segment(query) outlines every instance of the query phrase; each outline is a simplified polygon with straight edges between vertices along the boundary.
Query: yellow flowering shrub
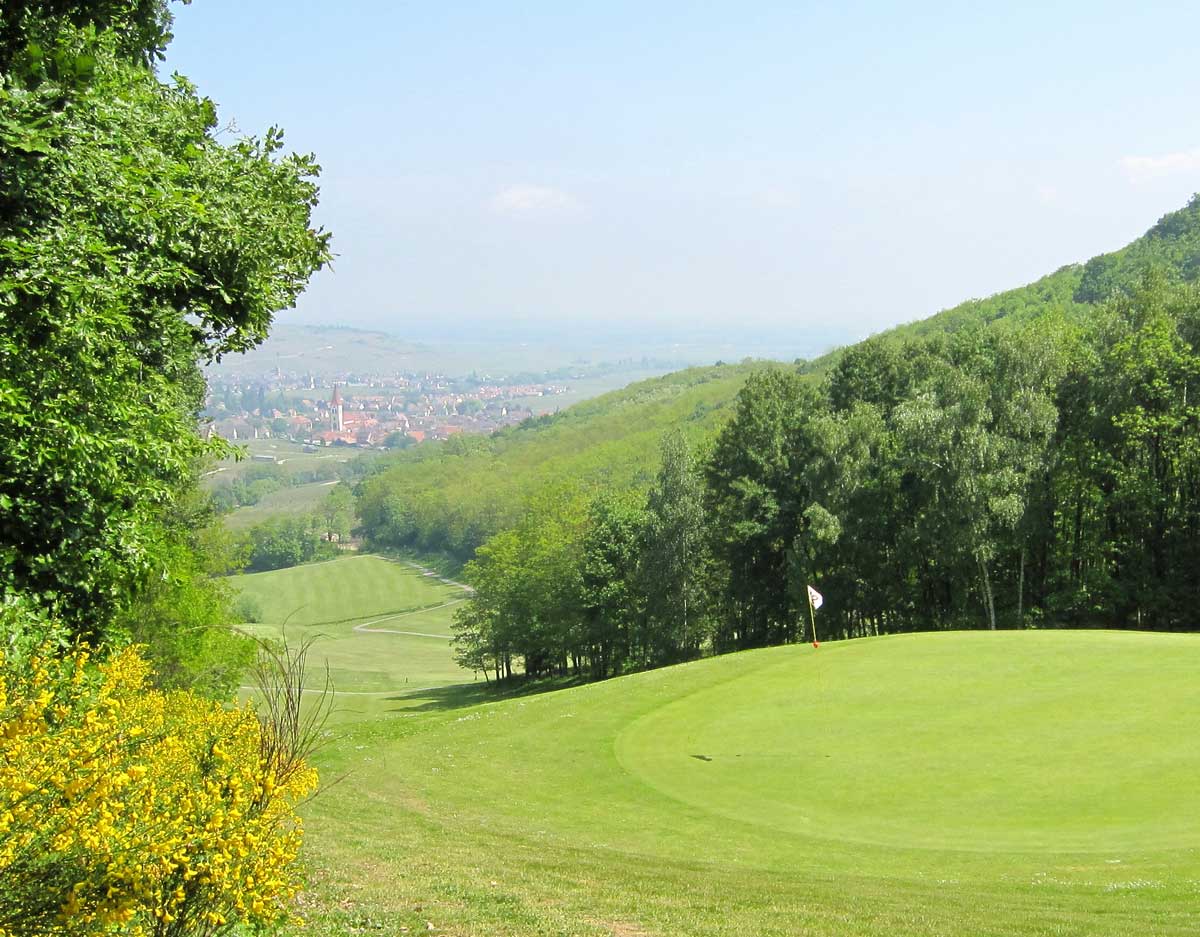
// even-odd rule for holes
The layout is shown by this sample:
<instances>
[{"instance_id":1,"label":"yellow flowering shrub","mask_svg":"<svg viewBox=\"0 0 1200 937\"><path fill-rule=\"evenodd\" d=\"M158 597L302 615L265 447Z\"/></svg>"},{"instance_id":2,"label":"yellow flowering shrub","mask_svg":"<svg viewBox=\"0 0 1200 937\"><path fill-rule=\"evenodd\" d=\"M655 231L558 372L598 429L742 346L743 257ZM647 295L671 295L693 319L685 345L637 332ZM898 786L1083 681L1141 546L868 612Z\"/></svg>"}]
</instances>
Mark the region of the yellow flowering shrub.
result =
<instances>
[{"instance_id":1,"label":"yellow flowering shrub","mask_svg":"<svg viewBox=\"0 0 1200 937\"><path fill-rule=\"evenodd\" d=\"M243 924L256 929L286 920L300 883L294 865L303 832L293 808L316 787L316 772L281 752L250 707L226 707L186 692L159 692L148 685L149 666L134 649L125 649L95 667L82 651L66 658L47 656L17 663L0 660L0 937L30 937L45 934L79 935L112 932L150 937L221 934Z\"/></svg>"}]
</instances>

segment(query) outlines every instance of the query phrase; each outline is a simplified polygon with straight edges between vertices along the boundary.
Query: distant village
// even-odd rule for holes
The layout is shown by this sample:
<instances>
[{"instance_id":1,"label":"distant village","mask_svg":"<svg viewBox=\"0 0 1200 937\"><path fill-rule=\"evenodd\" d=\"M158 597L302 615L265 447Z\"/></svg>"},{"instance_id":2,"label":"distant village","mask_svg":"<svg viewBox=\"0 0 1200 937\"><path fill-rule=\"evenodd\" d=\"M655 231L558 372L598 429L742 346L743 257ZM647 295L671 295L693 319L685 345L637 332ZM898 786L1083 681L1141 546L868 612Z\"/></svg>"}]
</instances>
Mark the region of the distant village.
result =
<instances>
[{"instance_id":1,"label":"distant village","mask_svg":"<svg viewBox=\"0 0 1200 937\"><path fill-rule=\"evenodd\" d=\"M312 374L286 375L278 371L259 378L211 378L203 416L209 419L207 433L231 441L267 438L286 438L316 447L337 445L370 448L400 448L430 440L443 440L460 433L486 434L533 416L529 399L566 393L566 385L541 383L529 384L484 383L470 378L451 378L441 375L372 375L348 373L326 378Z\"/></svg>"}]
</instances>

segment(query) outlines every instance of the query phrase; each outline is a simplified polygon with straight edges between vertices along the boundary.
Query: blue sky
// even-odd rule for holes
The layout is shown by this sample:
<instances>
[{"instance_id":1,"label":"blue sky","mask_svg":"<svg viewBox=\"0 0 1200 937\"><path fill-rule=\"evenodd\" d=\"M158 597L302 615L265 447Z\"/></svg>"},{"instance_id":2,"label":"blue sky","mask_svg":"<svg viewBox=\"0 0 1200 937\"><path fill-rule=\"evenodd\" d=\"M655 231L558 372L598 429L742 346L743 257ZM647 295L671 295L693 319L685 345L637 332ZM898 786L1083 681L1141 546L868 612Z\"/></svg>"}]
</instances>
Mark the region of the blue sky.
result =
<instances>
[{"instance_id":1,"label":"blue sky","mask_svg":"<svg viewBox=\"0 0 1200 937\"><path fill-rule=\"evenodd\" d=\"M336 269L320 275L288 321L356 325L418 335L571 329L764 337L829 332L855 337L1027 281L1063 265L1124 244L1200 189L1200 71L1194 63L1200 4L1020 3L1001 5L906 3L424 3L199 0L176 10L176 35L166 66L190 77L244 133L282 125L292 148L316 152L324 168L319 221L335 233Z\"/></svg>"}]
</instances>

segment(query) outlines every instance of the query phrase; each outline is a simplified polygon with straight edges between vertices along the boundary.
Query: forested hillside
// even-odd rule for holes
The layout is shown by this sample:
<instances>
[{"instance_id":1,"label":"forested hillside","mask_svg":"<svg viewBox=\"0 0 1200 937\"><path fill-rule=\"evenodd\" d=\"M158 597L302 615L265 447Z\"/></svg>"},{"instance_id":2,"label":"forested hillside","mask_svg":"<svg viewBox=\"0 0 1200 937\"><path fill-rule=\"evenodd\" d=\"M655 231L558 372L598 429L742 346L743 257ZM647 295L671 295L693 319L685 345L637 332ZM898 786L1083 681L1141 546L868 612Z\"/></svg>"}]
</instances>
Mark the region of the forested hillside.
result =
<instances>
[{"instance_id":1,"label":"forested hillside","mask_svg":"<svg viewBox=\"0 0 1200 937\"><path fill-rule=\"evenodd\" d=\"M658 446L665 431L680 427L696 445L711 437L733 411L732 402L748 376L769 363L691 369L637 384L486 439L455 439L397 455L379 463L377 475L360 488L359 511L369 540L379 546L445 551L464 563L489 536L514 524L523 513L526 497L549 484L621 489L633 486L645 489L658 462ZM1142 237L1121 250L1099 256L1081 265L1069 265L1030 284L980 300L970 300L923 320L898 327L878 337L889 342L989 327L999 322L1024 323L1052 314L1083 323L1113 291L1128 293L1147 269L1156 268L1168 282L1190 282L1200 275L1200 200L1193 199L1187 206L1164 217ZM847 351L842 349L800 365L799 371L818 383Z\"/></svg>"},{"instance_id":2,"label":"forested hillside","mask_svg":"<svg viewBox=\"0 0 1200 937\"><path fill-rule=\"evenodd\" d=\"M546 486L564 482L582 489L622 489L647 485L655 469L660 439L666 431L678 427L696 444L707 438L728 418L729 406L750 373L777 366L761 362L690 369L633 385L486 438L461 436L401 453L379 462L381 470L360 487L359 511L369 538L375 545L444 551L465 562L487 538L520 519L530 495Z\"/></svg>"},{"instance_id":3,"label":"forested hillside","mask_svg":"<svg viewBox=\"0 0 1200 937\"><path fill-rule=\"evenodd\" d=\"M931 629L1049 626L1191 629L1200 524L1200 409L1200 299L1193 281L1200 266L1200 202L1194 201L1121 251L1057 272L1027 287L966 304L799 367L755 365L685 372L634 387L472 448L457 442L405 458L362 486L361 515L376 542L447 549L464 559L477 596L458 616L462 662L498 675L576 672L601 677L720 651L790 642L805 635L806 585L816 583L828 596L821 617L827 635L838 637Z\"/></svg>"},{"instance_id":4,"label":"forested hillside","mask_svg":"<svg viewBox=\"0 0 1200 937\"><path fill-rule=\"evenodd\" d=\"M1097 256L1083 264L1068 265L1025 286L1005 291L984 299L971 299L929 317L888 330L881 337L903 339L987 326L1000 320L1015 322L1031 321L1052 312L1085 319L1115 292L1127 295L1147 271L1154 268L1169 282L1194 282L1200 274L1200 198L1193 198L1188 205L1163 217L1146 234L1119 250ZM824 371L841 356L843 349L804 365L804 371Z\"/></svg>"},{"instance_id":5,"label":"forested hillside","mask_svg":"<svg viewBox=\"0 0 1200 937\"><path fill-rule=\"evenodd\" d=\"M470 666L508 675L519 663L528 674L577 672L599 677L724 651L790 643L810 632L807 587L815 584L826 596L819 618L823 637L845 637L938 629L1021 627L1104 627L1194 630L1200 527L1200 290L1149 272L1130 296L1116 295L1084 325L1059 312L1028 322L899 341L880 337L848 350L820 384L785 368L750 375L712 448L696 457L680 436L669 437L651 490L589 496L565 486L534 499L519 522L484 543L464 573L478 592L457 619L462 661Z\"/></svg>"}]
</instances>

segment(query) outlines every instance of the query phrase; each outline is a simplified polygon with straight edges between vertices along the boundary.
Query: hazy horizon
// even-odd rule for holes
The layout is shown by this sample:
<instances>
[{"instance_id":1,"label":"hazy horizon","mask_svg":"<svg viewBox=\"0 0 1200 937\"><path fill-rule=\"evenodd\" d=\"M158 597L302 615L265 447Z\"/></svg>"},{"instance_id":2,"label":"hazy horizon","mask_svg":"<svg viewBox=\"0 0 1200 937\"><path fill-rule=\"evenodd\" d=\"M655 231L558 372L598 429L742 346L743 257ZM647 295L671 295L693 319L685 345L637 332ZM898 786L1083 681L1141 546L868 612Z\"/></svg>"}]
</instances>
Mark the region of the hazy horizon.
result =
<instances>
[{"instance_id":1,"label":"hazy horizon","mask_svg":"<svg viewBox=\"0 0 1200 937\"><path fill-rule=\"evenodd\" d=\"M1190 49L1200 9L1170 4L1017 5L967 13L947 6L862 3L837 9L780 3L694 10L683 4L492 7L481 3L426 9L365 1L348 8L204 0L175 10L177 23L165 70L178 69L218 103L221 121L255 133L279 123L291 148L315 152L324 167L319 222L334 232L335 264L279 322L348 325L413 336L572 334L582 330L772 342L793 335L836 335L840 343L1026 282L1134 239L1200 188L1200 133L1185 119L1200 89Z\"/></svg>"},{"instance_id":2,"label":"hazy horizon","mask_svg":"<svg viewBox=\"0 0 1200 937\"><path fill-rule=\"evenodd\" d=\"M615 386L693 366L737 362L749 358L787 361L817 356L832 347L832 342L815 337L770 342L751 335L739 340L724 340L717 334L693 334L681 342L677 336L613 331L605 334L545 335L522 341L519 336L503 335L482 338L462 335L428 338L386 330L327 324L305 324L285 321L277 324L263 344L246 352L226 356L206 369L211 378L235 379L264 377L279 368L287 376L310 374L326 380L339 373L381 374L429 372L456 378L474 374L494 379L547 374L582 365L586 375L601 373L625 375Z\"/></svg>"}]
</instances>

